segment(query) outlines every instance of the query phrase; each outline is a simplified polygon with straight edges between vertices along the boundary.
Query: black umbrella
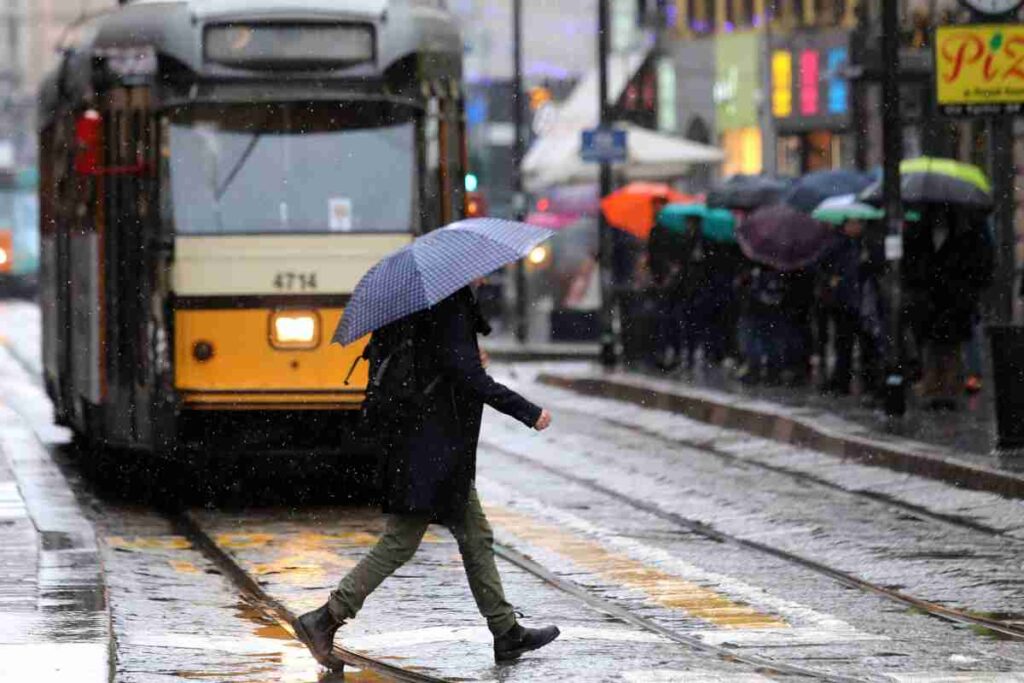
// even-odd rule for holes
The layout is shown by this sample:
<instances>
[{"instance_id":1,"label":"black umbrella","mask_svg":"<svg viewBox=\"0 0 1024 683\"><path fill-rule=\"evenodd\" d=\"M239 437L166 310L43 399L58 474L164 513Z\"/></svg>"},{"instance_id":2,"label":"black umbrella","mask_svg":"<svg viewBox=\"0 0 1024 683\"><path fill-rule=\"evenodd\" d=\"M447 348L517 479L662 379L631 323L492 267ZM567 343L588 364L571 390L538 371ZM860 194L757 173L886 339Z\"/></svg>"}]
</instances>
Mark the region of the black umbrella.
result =
<instances>
[{"instance_id":1,"label":"black umbrella","mask_svg":"<svg viewBox=\"0 0 1024 683\"><path fill-rule=\"evenodd\" d=\"M825 199L841 195L855 194L860 192L870 185L871 178L859 172L845 170L815 171L800 178L783 197L783 201L790 206L810 215Z\"/></svg>"},{"instance_id":2,"label":"black umbrella","mask_svg":"<svg viewBox=\"0 0 1024 683\"><path fill-rule=\"evenodd\" d=\"M908 204L937 204L957 206L973 209L990 210L994 204L989 182L984 173L976 166L946 158L920 157L900 162L901 184L901 200ZM861 193L860 200L879 205L883 202L883 190L881 181L870 186Z\"/></svg>"},{"instance_id":3,"label":"black umbrella","mask_svg":"<svg viewBox=\"0 0 1024 683\"><path fill-rule=\"evenodd\" d=\"M706 205L710 207L750 211L769 204L775 203L786 191L791 183L785 181L764 176L738 174L729 177L718 183L706 195Z\"/></svg>"}]
</instances>

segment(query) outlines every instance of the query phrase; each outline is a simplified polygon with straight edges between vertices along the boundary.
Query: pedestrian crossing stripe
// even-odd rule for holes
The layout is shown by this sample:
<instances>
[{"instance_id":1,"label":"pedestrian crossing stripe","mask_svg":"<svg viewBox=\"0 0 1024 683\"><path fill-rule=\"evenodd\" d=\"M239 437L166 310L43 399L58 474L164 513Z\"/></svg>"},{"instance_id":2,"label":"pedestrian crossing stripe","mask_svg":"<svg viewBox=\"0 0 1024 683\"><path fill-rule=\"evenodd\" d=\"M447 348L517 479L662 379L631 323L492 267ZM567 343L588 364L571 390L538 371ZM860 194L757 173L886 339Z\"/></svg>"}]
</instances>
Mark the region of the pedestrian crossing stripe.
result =
<instances>
[{"instance_id":1,"label":"pedestrian crossing stripe","mask_svg":"<svg viewBox=\"0 0 1024 683\"><path fill-rule=\"evenodd\" d=\"M502 506L534 521L538 520L562 533L585 538L619 555L661 570L670 577L688 582L732 601L740 606L752 606L766 618L775 618L781 627L738 627L734 624L725 624L719 628L695 631L693 635L710 644L727 645L738 647L814 645L889 640L886 636L863 631L833 615L817 611L802 604L773 595L763 588L749 584L737 578L700 568L662 548L655 547L593 524L567 511L545 503L492 479L477 476L477 487L483 500L500 504L486 508L495 510L495 522L499 519ZM499 523L498 530L518 539L511 529ZM559 548L550 549L537 543L538 549L559 555ZM485 458L488 449L484 441Z\"/></svg>"},{"instance_id":2,"label":"pedestrian crossing stripe","mask_svg":"<svg viewBox=\"0 0 1024 683\"><path fill-rule=\"evenodd\" d=\"M192 549L191 541L180 535L164 535L162 536L139 536L135 537L109 536L105 539L108 546L116 550L132 552L183 550Z\"/></svg>"},{"instance_id":3,"label":"pedestrian crossing stripe","mask_svg":"<svg viewBox=\"0 0 1024 683\"><path fill-rule=\"evenodd\" d=\"M663 607L684 611L688 615L722 628L748 629L785 628L789 625L779 616L763 613L748 605L736 602L710 589L691 582L607 548L598 542L504 507L487 506L486 511L491 521L526 542L566 557L593 574L614 584L635 589L645 594L649 600Z\"/></svg>"}]
</instances>

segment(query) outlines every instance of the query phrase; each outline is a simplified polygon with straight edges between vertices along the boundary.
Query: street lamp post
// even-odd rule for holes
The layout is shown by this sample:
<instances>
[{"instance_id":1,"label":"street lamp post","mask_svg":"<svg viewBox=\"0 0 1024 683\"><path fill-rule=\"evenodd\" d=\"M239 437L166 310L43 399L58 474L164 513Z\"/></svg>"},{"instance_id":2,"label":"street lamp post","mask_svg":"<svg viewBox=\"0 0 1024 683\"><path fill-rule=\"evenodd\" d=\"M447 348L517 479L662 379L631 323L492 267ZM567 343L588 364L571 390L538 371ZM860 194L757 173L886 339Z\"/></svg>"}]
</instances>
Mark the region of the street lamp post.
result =
<instances>
[{"instance_id":1,"label":"street lamp post","mask_svg":"<svg viewBox=\"0 0 1024 683\"><path fill-rule=\"evenodd\" d=\"M513 123L514 131L513 154L513 208L515 221L524 221L526 214L526 205L522 177L522 165L524 154L523 82L522 69L522 0L513 0L512 6L513 20ZM515 338L520 343L525 343L528 337L527 284L525 263L520 259L515 265Z\"/></svg>"},{"instance_id":2,"label":"street lamp post","mask_svg":"<svg viewBox=\"0 0 1024 683\"><path fill-rule=\"evenodd\" d=\"M616 354L613 324L614 289L612 279L613 257L613 244L609 226L601 210L598 213L601 307L599 316L600 330L600 362L607 368L615 367ZM599 0L598 33L597 57L598 65L599 128L603 130L611 127L611 110L608 100L608 61L610 32L609 9L609 0ZM599 197L606 197L612 191L612 170L609 160L602 160L600 164L599 187Z\"/></svg>"},{"instance_id":3,"label":"street lamp post","mask_svg":"<svg viewBox=\"0 0 1024 683\"><path fill-rule=\"evenodd\" d=\"M903 362L902 305L901 274L903 213L900 192L900 162L902 158L902 133L900 115L898 23L899 19L899 3L892 1L882 2L882 46L883 199L887 228L885 251L888 264L888 313L884 408L888 416L902 416L906 409L906 389Z\"/></svg>"}]
</instances>

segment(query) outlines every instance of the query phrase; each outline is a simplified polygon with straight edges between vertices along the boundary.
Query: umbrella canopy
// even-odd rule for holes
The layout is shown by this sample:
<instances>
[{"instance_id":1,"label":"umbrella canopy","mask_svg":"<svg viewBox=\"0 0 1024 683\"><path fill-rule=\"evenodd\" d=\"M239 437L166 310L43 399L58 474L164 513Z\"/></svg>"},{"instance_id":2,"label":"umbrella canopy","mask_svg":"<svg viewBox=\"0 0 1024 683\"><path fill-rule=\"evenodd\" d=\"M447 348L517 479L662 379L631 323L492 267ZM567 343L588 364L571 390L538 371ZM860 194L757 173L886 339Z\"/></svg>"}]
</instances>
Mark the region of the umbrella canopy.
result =
<instances>
[{"instance_id":1,"label":"umbrella canopy","mask_svg":"<svg viewBox=\"0 0 1024 683\"><path fill-rule=\"evenodd\" d=\"M832 243L836 235L829 226L786 204L779 204L759 209L736 227L737 240L745 255L752 260L783 270L796 270L813 264Z\"/></svg>"},{"instance_id":2,"label":"umbrella canopy","mask_svg":"<svg viewBox=\"0 0 1024 683\"><path fill-rule=\"evenodd\" d=\"M684 232L687 228L687 218L696 217L700 219L701 232L704 237L719 242L735 242L735 218L730 211L720 208L713 208L700 204L670 204L663 209L658 217L658 222L668 228Z\"/></svg>"},{"instance_id":3,"label":"umbrella canopy","mask_svg":"<svg viewBox=\"0 0 1024 683\"><path fill-rule=\"evenodd\" d=\"M604 198L601 202L602 213L611 225L627 232L641 239L647 240L656 218L655 211L655 202L659 200L671 203L684 203L696 201L697 198L676 191L666 184L658 183L635 182L627 185Z\"/></svg>"},{"instance_id":4,"label":"umbrella canopy","mask_svg":"<svg viewBox=\"0 0 1024 683\"><path fill-rule=\"evenodd\" d=\"M708 192L706 202L709 207L713 207L749 211L777 202L790 186L789 182L764 176L738 174L729 177L717 184Z\"/></svg>"},{"instance_id":5,"label":"umbrella canopy","mask_svg":"<svg viewBox=\"0 0 1024 683\"><path fill-rule=\"evenodd\" d=\"M859 200L855 194L846 194L824 200L812 213L812 217L818 220L838 225L848 220L877 220L885 216L884 211L865 202Z\"/></svg>"},{"instance_id":6,"label":"umbrella canopy","mask_svg":"<svg viewBox=\"0 0 1024 683\"><path fill-rule=\"evenodd\" d=\"M809 214L825 200L831 197L848 194L859 193L871 184L871 179L867 176L858 172L843 170L813 172L802 177L795 182L783 197L783 202L798 210Z\"/></svg>"},{"instance_id":7,"label":"umbrella canopy","mask_svg":"<svg viewBox=\"0 0 1024 683\"><path fill-rule=\"evenodd\" d=\"M527 255L535 246L553 236L552 231L521 223L490 218L479 218L460 221L426 234L382 259L367 272L357 285L331 341L344 345L351 343L371 332L409 315L431 307L475 280Z\"/></svg>"},{"instance_id":8,"label":"umbrella canopy","mask_svg":"<svg viewBox=\"0 0 1024 683\"><path fill-rule=\"evenodd\" d=\"M930 157L920 157L902 161L900 165L902 202L909 204L936 204L953 205L989 211L993 205L991 186L984 172L976 166L946 158ZM884 198L882 184L880 180L864 190L860 196L863 201L880 204Z\"/></svg>"}]
</instances>

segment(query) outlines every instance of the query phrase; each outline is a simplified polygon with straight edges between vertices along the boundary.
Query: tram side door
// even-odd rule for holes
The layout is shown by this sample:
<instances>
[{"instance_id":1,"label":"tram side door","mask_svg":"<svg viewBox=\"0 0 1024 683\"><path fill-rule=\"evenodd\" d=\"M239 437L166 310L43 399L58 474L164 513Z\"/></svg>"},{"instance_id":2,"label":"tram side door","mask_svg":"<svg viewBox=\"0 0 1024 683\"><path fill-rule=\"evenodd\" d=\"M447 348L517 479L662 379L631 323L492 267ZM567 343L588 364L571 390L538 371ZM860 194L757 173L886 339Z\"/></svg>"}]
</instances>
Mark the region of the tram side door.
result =
<instances>
[{"instance_id":1,"label":"tram side door","mask_svg":"<svg viewBox=\"0 0 1024 683\"><path fill-rule=\"evenodd\" d=\"M149 313L153 279L153 252L158 227L157 174L158 137L150 106L150 90L145 87L116 88L107 94L103 108L105 151L105 168L103 172L103 207L107 313L105 329L107 405L111 412L108 427L111 439L123 445L150 441L152 395Z\"/></svg>"}]
</instances>

